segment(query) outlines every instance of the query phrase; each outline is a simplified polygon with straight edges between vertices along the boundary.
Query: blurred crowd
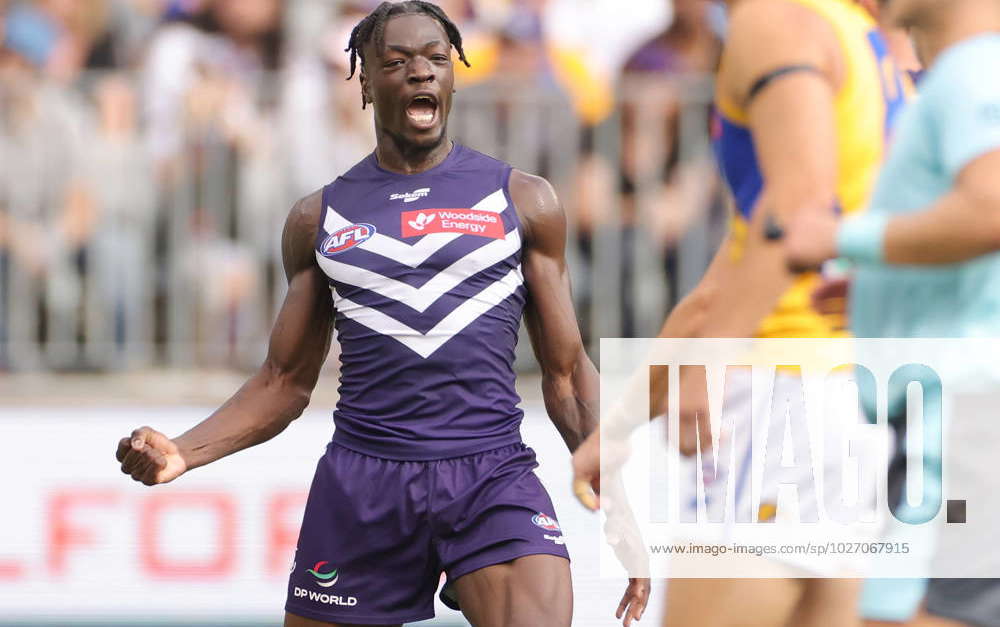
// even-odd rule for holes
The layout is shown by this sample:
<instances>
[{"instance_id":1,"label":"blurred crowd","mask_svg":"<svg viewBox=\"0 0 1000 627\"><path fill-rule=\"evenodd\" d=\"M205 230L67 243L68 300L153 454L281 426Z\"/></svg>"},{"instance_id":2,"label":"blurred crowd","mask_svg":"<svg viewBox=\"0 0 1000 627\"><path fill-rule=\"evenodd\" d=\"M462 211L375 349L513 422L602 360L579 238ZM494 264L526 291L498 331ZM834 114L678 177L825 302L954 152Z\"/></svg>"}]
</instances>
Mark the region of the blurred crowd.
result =
<instances>
[{"instance_id":1,"label":"blurred crowd","mask_svg":"<svg viewBox=\"0 0 1000 627\"><path fill-rule=\"evenodd\" d=\"M331 181L375 146L370 111L362 111L357 82L347 82L346 42L351 28L378 3L367 0L0 0L0 368L105 368L164 362L237 365L256 359L283 288L277 237L289 206L297 198ZM463 34L471 68L457 67L463 122L452 125L456 139L554 179L572 217L579 270L578 290L584 322L598 304L620 309L616 332L626 336L644 333L634 295L649 278L631 253L641 241L654 252L654 266L669 288L647 317L658 321L679 293L677 247L693 223L721 224L724 214L707 145L710 91L706 80L717 63L725 23L708 0L636 0L626 14L615 0L595 0L584 7L572 0L439 0ZM611 229L617 238L611 285L601 286L588 271L595 263L595 236Z\"/></svg>"}]
</instances>

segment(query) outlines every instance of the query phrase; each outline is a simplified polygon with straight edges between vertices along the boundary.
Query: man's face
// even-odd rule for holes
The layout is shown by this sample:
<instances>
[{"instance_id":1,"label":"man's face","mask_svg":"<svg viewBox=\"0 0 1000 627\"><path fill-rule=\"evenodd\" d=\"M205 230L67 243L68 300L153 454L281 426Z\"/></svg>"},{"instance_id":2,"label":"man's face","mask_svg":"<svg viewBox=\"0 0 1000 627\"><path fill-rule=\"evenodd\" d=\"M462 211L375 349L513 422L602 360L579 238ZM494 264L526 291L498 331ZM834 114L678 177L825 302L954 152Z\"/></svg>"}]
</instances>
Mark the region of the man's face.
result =
<instances>
[{"instance_id":1,"label":"man's face","mask_svg":"<svg viewBox=\"0 0 1000 627\"><path fill-rule=\"evenodd\" d=\"M377 51L373 41L366 44L364 52L365 64L361 79L364 96L374 104L376 126L404 146L423 149L433 148L445 140L454 82L450 42L442 26L435 18L420 13L392 17L385 25L383 50Z\"/></svg>"}]
</instances>

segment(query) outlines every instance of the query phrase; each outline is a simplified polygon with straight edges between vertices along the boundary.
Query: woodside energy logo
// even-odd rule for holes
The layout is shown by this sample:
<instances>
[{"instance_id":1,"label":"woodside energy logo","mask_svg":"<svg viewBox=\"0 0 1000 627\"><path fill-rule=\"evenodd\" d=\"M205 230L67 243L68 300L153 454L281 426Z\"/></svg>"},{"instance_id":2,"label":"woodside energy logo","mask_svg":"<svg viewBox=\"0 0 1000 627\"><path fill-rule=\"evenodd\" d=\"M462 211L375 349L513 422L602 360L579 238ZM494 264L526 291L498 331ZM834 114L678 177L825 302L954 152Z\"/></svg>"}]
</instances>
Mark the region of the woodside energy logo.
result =
<instances>
[{"instance_id":1,"label":"woodside energy logo","mask_svg":"<svg viewBox=\"0 0 1000 627\"><path fill-rule=\"evenodd\" d=\"M401 217L401 230L403 238L420 236L433 233L454 233L475 235L495 239L504 239L506 235L503 223L499 215L494 212L462 208L460 209L428 209L402 212Z\"/></svg>"}]
</instances>

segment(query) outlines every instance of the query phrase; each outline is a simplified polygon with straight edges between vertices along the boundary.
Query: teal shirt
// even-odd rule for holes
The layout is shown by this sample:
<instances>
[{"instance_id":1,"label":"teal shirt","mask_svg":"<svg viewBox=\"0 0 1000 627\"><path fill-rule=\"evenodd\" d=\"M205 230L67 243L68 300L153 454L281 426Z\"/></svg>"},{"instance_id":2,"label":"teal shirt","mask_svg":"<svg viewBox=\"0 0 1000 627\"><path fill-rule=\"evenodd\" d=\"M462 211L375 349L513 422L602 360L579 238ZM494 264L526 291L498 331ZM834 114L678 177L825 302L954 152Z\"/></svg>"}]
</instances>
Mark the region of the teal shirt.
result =
<instances>
[{"instance_id":1,"label":"teal shirt","mask_svg":"<svg viewBox=\"0 0 1000 627\"><path fill-rule=\"evenodd\" d=\"M871 216L892 216L925 210L950 190L962 169L976 158L1000 148L1000 34L988 34L968 39L944 51L922 81L919 97L902 113L889 154L878 180L868 212ZM855 337L937 337L1000 336L1000 252L958 264L943 266L892 266L879 263L862 263L857 271L851 294L851 324Z\"/></svg>"}]
</instances>

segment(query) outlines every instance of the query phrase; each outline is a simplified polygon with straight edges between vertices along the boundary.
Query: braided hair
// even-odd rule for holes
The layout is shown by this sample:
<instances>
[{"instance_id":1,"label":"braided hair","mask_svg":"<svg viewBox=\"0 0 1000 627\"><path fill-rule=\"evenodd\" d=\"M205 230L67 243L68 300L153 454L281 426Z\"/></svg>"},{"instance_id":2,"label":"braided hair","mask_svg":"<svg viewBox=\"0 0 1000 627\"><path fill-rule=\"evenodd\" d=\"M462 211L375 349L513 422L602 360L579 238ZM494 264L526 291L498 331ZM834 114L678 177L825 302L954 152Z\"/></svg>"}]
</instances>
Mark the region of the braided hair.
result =
<instances>
[{"instance_id":1,"label":"braided hair","mask_svg":"<svg viewBox=\"0 0 1000 627\"><path fill-rule=\"evenodd\" d=\"M384 46L384 35L385 25L391 17L400 15L417 14L427 15L437 20L444 29L451 45L456 49L462 62L469 67L462 45L462 37L458 29L439 6L422 0L407 0L400 2L383 2L356 25L352 32L345 52L350 52L350 73L346 80L351 80L355 73L359 58L363 69L365 65L362 49L367 42L374 40L375 48L379 50Z\"/></svg>"}]
</instances>

